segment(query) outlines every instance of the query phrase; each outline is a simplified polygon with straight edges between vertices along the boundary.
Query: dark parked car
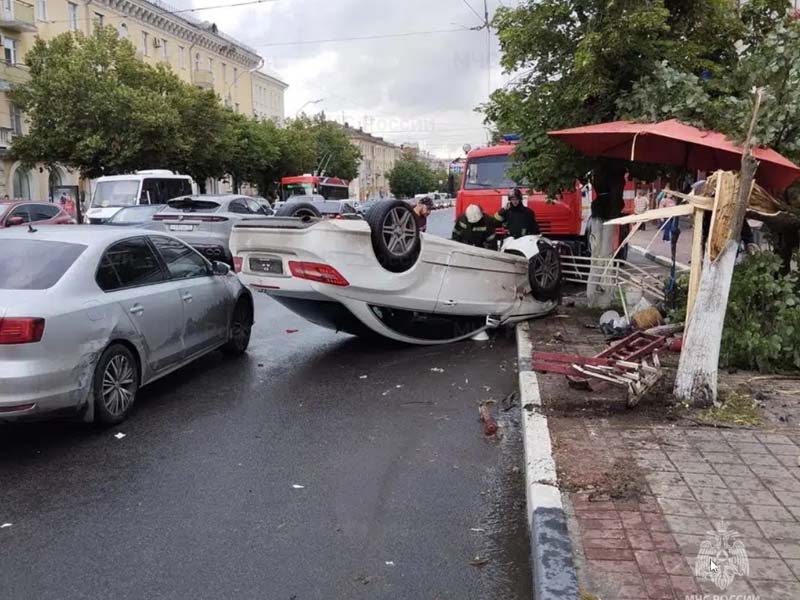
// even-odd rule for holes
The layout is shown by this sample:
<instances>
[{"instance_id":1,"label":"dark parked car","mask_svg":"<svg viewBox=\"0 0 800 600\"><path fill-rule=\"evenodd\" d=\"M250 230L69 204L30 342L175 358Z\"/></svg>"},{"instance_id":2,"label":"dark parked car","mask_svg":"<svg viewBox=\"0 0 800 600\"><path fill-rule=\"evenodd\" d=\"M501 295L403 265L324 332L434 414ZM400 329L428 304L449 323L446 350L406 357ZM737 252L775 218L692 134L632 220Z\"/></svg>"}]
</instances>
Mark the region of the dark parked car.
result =
<instances>
[{"instance_id":1,"label":"dark parked car","mask_svg":"<svg viewBox=\"0 0 800 600\"><path fill-rule=\"evenodd\" d=\"M56 204L43 202L17 201L19 202L4 203L0 204L0 228L22 225L27 223L48 224L75 224L73 218Z\"/></svg>"}]
</instances>

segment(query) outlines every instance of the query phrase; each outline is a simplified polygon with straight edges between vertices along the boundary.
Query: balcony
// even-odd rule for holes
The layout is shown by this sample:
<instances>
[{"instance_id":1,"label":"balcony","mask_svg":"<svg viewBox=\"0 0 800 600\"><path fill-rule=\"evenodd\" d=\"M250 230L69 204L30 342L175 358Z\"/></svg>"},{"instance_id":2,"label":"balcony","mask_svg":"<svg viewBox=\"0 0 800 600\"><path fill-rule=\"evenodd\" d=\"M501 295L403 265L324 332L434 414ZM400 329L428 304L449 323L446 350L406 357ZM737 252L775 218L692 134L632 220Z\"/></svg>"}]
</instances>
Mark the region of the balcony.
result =
<instances>
[{"instance_id":1,"label":"balcony","mask_svg":"<svg viewBox=\"0 0 800 600\"><path fill-rule=\"evenodd\" d=\"M198 69L193 72L193 84L200 89L213 90L214 86L214 81L213 72L209 70Z\"/></svg>"},{"instance_id":2,"label":"balcony","mask_svg":"<svg viewBox=\"0 0 800 600\"><path fill-rule=\"evenodd\" d=\"M16 32L36 32L37 28L35 23L34 10L34 5L18 0L14 0L10 11L3 7L0 11L0 28Z\"/></svg>"},{"instance_id":3,"label":"balcony","mask_svg":"<svg viewBox=\"0 0 800 600\"><path fill-rule=\"evenodd\" d=\"M10 64L0 60L0 91L8 91L14 86L26 83L30 77L27 68L22 65L18 65Z\"/></svg>"},{"instance_id":4,"label":"balcony","mask_svg":"<svg viewBox=\"0 0 800 600\"><path fill-rule=\"evenodd\" d=\"M0 127L0 157L3 157L7 152L11 145L13 140L16 135L12 129L7 127Z\"/></svg>"}]
</instances>

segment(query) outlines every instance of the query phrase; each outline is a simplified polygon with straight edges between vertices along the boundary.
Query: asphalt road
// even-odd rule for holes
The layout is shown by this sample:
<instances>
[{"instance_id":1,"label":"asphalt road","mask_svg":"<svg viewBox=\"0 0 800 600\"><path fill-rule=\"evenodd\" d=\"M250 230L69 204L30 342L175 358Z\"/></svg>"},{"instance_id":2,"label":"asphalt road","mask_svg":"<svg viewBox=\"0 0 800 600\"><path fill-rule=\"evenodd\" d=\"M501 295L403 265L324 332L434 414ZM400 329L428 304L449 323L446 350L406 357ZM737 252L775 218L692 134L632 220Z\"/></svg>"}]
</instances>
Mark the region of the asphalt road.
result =
<instances>
[{"instance_id":1,"label":"asphalt road","mask_svg":"<svg viewBox=\"0 0 800 600\"><path fill-rule=\"evenodd\" d=\"M380 345L320 329L298 318L264 296L257 297L257 324L249 354L231 361L215 353L142 391L132 418L116 429L102 430L71 422L0 426L0 598L27 599L339 599L514 599L531 597L520 439L515 408L504 413L500 402L515 390L515 345L509 331L489 343L468 342L434 349ZM496 441L484 438L477 416L477 403L488 398L497 399L502 433ZM428 226L433 233L450 233L452 210L435 212Z\"/></svg>"}]
</instances>

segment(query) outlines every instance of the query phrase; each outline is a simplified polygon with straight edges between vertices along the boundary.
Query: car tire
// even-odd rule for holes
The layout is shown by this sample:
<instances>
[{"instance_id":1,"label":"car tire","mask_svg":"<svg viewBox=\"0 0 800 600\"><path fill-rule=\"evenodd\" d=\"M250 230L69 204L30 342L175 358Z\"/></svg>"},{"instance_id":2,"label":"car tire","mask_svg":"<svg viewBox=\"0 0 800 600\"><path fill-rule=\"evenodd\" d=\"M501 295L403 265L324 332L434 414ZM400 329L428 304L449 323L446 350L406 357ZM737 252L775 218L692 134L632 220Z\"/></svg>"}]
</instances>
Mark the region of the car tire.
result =
<instances>
[{"instance_id":1,"label":"car tire","mask_svg":"<svg viewBox=\"0 0 800 600\"><path fill-rule=\"evenodd\" d=\"M318 208L309 202L290 202L279 207L275 213L275 216L284 217L291 217L300 218L306 220L313 218L321 218L322 215Z\"/></svg>"},{"instance_id":2,"label":"car tire","mask_svg":"<svg viewBox=\"0 0 800 600\"><path fill-rule=\"evenodd\" d=\"M539 252L529 260L528 275L533 297L541 301L551 301L559 299L561 293L562 283L561 261L559 253L556 248L543 241L539 241Z\"/></svg>"},{"instance_id":3,"label":"car tire","mask_svg":"<svg viewBox=\"0 0 800 600\"><path fill-rule=\"evenodd\" d=\"M412 208L406 202L399 200L387 200L375 204L366 215L366 220L370 227L373 250L378 261L385 270L397 273L408 271L417 261L421 248L420 234Z\"/></svg>"},{"instance_id":4,"label":"car tire","mask_svg":"<svg viewBox=\"0 0 800 600\"><path fill-rule=\"evenodd\" d=\"M128 347L119 343L113 343L102 354L95 369L93 384L93 396L96 422L105 425L115 425L125 420L133 407L139 387L139 366L136 358Z\"/></svg>"},{"instance_id":5,"label":"car tire","mask_svg":"<svg viewBox=\"0 0 800 600\"><path fill-rule=\"evenodd\" d=\"M246 352L249 345L253 322L253 316L252 309L246 300L240 299L237 303L231 316L230 331L230 339L221 347L221 351L228 356L241 356Z\"/></svg>"}]
</instances>

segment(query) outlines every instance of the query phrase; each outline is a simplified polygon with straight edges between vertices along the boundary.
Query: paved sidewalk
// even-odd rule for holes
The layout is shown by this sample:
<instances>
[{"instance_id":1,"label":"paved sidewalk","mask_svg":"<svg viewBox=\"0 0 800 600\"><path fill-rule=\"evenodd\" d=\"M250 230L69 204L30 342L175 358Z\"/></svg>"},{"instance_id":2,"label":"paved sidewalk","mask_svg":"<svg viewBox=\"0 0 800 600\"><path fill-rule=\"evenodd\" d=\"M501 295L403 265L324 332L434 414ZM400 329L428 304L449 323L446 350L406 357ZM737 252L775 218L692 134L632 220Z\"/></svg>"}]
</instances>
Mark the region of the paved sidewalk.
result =
<instances>
[{"instance_id":1,"label":"paved sidewalk","mask_svg":"<svg viewBox=\"0 0 800 600\"><path fill-rule=\"evenodd\" d=\"M654 600L700 597L775 600L800 599L800 428L773 420L769 406L764 412L767 425L760 429L698 427L692 416L670 406L667 386L632 410L625 409L623 396L613 389L593 393L570 389L561 375L539 374L540 391L549 419L560 486L570 515L569 526L582 589L588 598ZM595 322L594 316L570 313L570 318L551 318L534 324L534 349L589 354L603 348L602 336L584 326ZM768 400L773 409L788 406L777 396ZM733 561L735 556L746 555L747 567ZM674 364L675 355L663 357L666 365Z\"/></svg>"}]
</instances>

